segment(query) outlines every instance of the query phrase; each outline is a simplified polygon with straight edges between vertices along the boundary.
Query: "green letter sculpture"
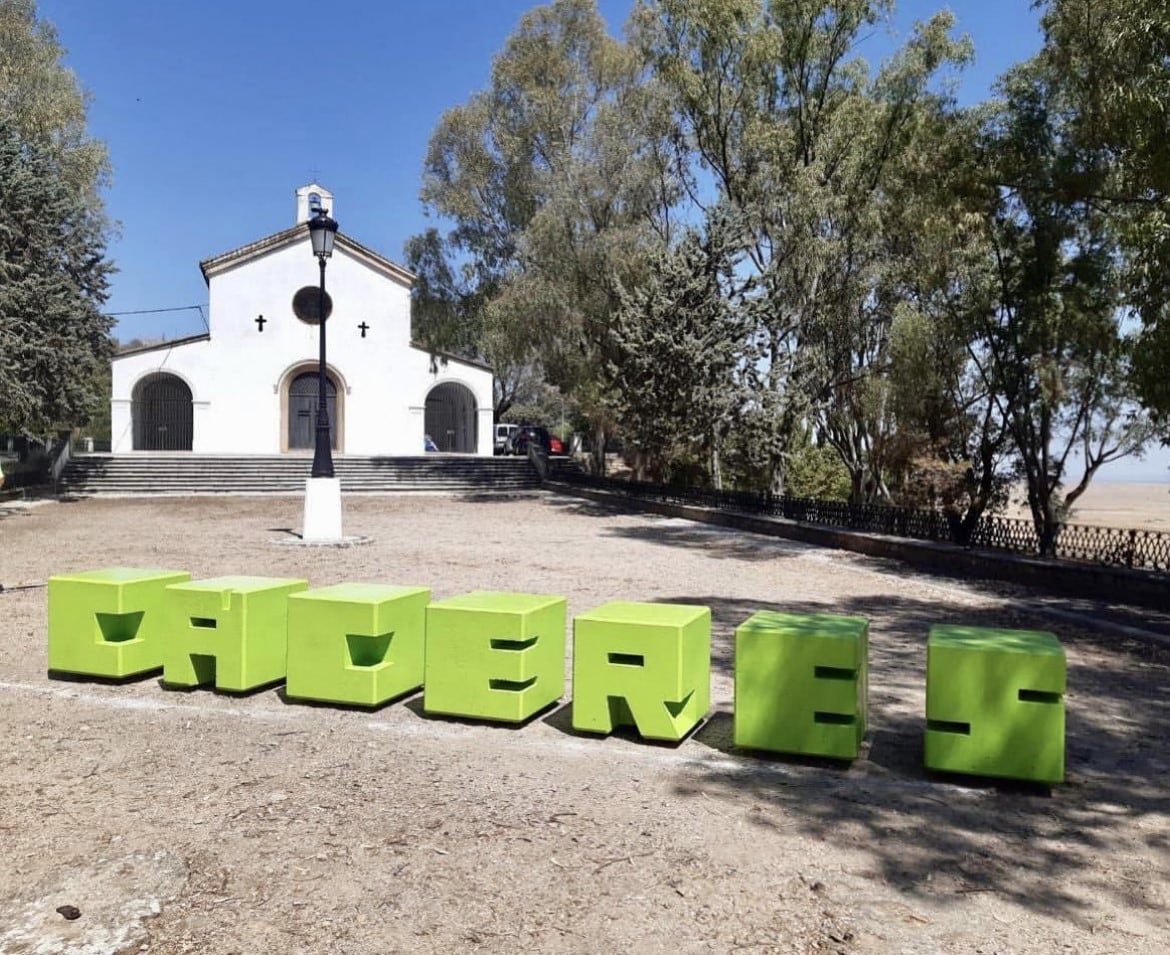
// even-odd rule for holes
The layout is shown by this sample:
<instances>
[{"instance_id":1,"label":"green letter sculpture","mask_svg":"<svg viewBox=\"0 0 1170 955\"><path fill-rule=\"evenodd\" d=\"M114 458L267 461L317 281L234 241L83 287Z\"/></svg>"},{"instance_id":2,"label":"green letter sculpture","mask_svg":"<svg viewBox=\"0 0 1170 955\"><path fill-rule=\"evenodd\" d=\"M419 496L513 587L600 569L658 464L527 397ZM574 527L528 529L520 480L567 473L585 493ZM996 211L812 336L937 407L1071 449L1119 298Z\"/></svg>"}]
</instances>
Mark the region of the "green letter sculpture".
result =
<instances>
[{"instance_id":1,"label":"green letter sculpture","mask_svg":"<svg viewBox=\"0 0 1170 955\"><path fill-rule=\"evenodd\" d=\"M577 731L608 734L618 725L633 725L643 738L678 742L706 716L710 701L710 609L694 605L610 602L574 619L574 640L572 724Z\"/></svg>"},{"instance_id":2,"label":"green letter sculpture","mask_svg":"<svg viewBox=\"0 0 1170 955\"><path fill-rule=\"evenodd\" d=\"M141 675L163 666L163 642L168 621L165 613L166 585L190 580L190 574L177 571L119 567L53 576L48 580L48 656L50 673L57 672L118 679Z\"/></svg>"},{"instance_id":3,"label":"green letter sculpture","mask_svg":"<svg viewBox=\"0 0 1170 955\"><path fill-rule=\"evenodd\" d=\"M427 713L505 722L522 722L559 699L564 690L566 600L560 597L515 593L475 592L431 604L427 609L424 708Z\"/></svg>"},{"instance_id":4,"label":"green letter sculpture","mask_svg":"<svg viewBox=\"0 0 1170 955\"><path fill-rule=\"evenodd\" d=\"M848 759L855 759L866 730L867 698L867 620L859 617L758 612L735 631L735 678L734 741L737 746L753 749Z\"/></svg>"},{"instance_id":5,"label":"green letter sculpture","mask_svg":"<svg viewBox=\"0 0 1170 955\"><path fill-rule=\"evenodd\" d=\"M426 588L346 583L292 594L288 599L286 694L290 697L349 705L376 706L419 688L423 683L426 608L432 592Z\"/></svg>"},{"instance_id":6,"label":"green letter sculpture","mask_svg":"<svg viewBox=\"0 0 1170 955\"><path fill-rule=\"evenodd\" d=\"M215 688L240 693L282 680L286 671L286 627L288 595L308 588L305 580L244 576L227 576L167 586L168 628L164 641L164 683L180 688L214 683Z\"/></svg>"},{"instance_id":7,"label":"green letter sculpture","mask_svg":"<svg viewBox=\"0 0 1170 955\"><path fill-rule=\"evenodd\" d=\"M933 770L1052 783L1062 782L1064 777L1066 658L1059 641L1051 633L937 625L930 629L927 658L925 765Z\"/></svg>"}]
</instances>

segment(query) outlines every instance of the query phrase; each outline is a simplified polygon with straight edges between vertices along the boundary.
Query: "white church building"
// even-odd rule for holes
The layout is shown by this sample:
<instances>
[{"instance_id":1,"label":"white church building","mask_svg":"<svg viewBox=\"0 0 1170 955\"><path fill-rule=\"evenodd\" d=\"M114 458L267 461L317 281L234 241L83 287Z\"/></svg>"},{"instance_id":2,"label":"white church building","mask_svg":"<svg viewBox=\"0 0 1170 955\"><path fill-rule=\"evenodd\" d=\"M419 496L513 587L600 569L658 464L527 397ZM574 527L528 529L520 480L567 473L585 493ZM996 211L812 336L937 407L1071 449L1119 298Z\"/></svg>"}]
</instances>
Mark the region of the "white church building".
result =
<instances>
[{"instance_id":1,"label":"white church building","mask_svg":"<svg viewBox=\"0 0 1170 955\"><path fill-rule=\"evenodd\" d=\"M307 222L317 201L335 218L332 194L318 184L296 190L297 217L295 226L199 263L209 290L208 333L118 354L112 368L112 452L189 451L198 454L312 454L318 391L318 263L311 251ZM492 455L493 378L489 367L447 356L437 356L411 343L410 291L414 275L339 231L326 270L328 408L335 454L404 456L423 454L426 436L439 452Z\"/></svg>"}]
</instances>

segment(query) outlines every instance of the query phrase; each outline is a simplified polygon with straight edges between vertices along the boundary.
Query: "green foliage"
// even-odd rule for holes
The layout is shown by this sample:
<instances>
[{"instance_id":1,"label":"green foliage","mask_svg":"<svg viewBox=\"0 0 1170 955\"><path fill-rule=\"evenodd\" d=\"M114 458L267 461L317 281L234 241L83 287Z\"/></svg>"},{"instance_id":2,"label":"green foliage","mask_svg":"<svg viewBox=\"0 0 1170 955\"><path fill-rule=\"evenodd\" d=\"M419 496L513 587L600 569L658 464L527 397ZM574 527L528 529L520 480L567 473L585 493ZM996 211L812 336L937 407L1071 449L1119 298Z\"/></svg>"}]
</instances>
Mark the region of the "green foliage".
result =
<instances>
[{"instance_id":1,"label":"green foliage","mask_svg":"<svg viewBox=\"0 0 1170 955\"><path fill-rule=\"evenodd\" d=\"M420 235L412 237L406 244L406 263L416 276L412 289L412 337L414 341L437 352L449 352L466 358L479 358L482 338L482 314L474 295L460 279L445 255L444 243L437 230L432 228Z\"/></svg>"},{"instance_id":2,"label":"green foliage","mask_svg":"<svg viewBox=\"0 0 1170 955\"><path fill-rule=\"evenodd\" d=\"M1170 385L1165 371L1170 354L1170 231L1170 138L1167 134L1167 105L1170 101L1170 6L1145 0L1113 0L1105 4L1088 0L1044 0L1042 24L1047 43L1035 62L1054 98L1060 98L1063 110L1063 134L1089 161L1073 186L1079 196L1109 215L1121 264L1119 277L1122 294L1142 320L1143 332L1134 356L1134 377L1145 403L1163 426L1163 435L1170 435Z\"/></svg>"},{"instance_id":3,"label":"green foliage","mask_svg":"<svg viewBox=\"0 0 1170 955\"><path fill-rule=\"evenodd\" d=\"M1004 413L1019 471L1027 482L1028 501L1044 553L1050 553L1061 518L1105 463L1140 452L1150 436L1149 422L1137 406L1131 371L1133 340L1121 328L1123 273L1118 259L1115 223L1091 198L1110 177L1109 164L1079 141L1075 130L1075 107L1062 93L1043 57L1012 70L1002 81L1005 103L990 116L983 152L995 178L989 190L988 231L995 259L995 307L986 317L975 345L983 378ZM1079 478L1070 473L1074 450L1081 458Z\"/></svg>"},{"instance_id":4,"label":"green foliage","mask_svg":"<svg viewBox=\"0 0 1170 955\"><path fill-rule=\"evenodd\" d=\"M98 311L105 298L110 264L104 257L103 222L86 201L62 177L56 161L37 145L26 143L0 123L0 199L6 214L0 221L0 362L0 432L44 433L52 427L85 423L102 397L100 381L114 350L110 330L114 321Z\"/></svg>"},{"instance_id":5,"label":"green foliage","mask_svg":"<svg viewBox=\"0 0 1170 955\"><path fill-rule=\"evenodd\" d=\"M98 409L109 372L111 321L100 314L111 266L104 256L108 228L99 193L109 174L105 145L89 137L86 127L87 98L72 72L61 64L63 52L52 25L38 18L34 0L0 0L0 203L4 210L0 233L0 431L42 433L56 426L84 423Z\"/></svg>"},{"instance_id":6,"label":"green foliage","mask_svg":"<svg viewBox=\"0 0 1170 955\"><path fill-rule=\"evenodd\" d=\"M490 87L444 115L429 144L421 198L429 210L453 223L443 241L423 240L432 250L417 261L463 262L459 296L447 294L454 265L427 269L436 279L420 296L439 289L439 317L423 303L415 310L421 321L438 327L480 323L467 333L499 372L508 368L538 368L588 416L596 432L603 433L609 419L600 383L610 323L619 303L619 287L637 277L664 227L660 212L670 201L670 177L658 142L667 130L653 84L646 82L634 52L609 36L593 0L559 0L527 13L494 64ZM475 308L451 312L452 301L473 301Z\"/></svg>"},{"instance_id":7,"label":"green foliage","mask_svg":"<svg viewBox=\"0 0 1170 955\"><path fill-rule=\"evenodd\" d=\"M714 487L721 487L720 454L743 405L742 366L749 330L747 314L738 296L734 277L736 225L722 210L714 210L703 236L688 229L677 248L662 252L650 266L646 280L621 296L621 306L612 324L608 380L612 383L615 412L627 441L647 456L649 466L660 471L679 456L680 446L697 452L709 461L709 478Z\"/></svg>"},{"instance_id":8,"label":"green foliage","mask_svg":"<svg viewBox=\"0 0 1170 955\"><path fill-rule=\"evenodd\" d=\"M945 82L972 57L948 13L935 14L875 71L859 57L862 41L893 9L887 0L638 0L625 45L607 36L592 0L559 0L526 15L495 64L489 88L444 116L428 151L423 202L453 227L414 239L410 259L421 276L415 314L420 338L553 383L587 419L599 458L606 433L620 426L639 474L653 478L939 506L964 541L982 514L1003 504L1010 481L1023 476L1042 543L1103 465L1140 450L1151 437L1150 412L1170 430L1170 269L1170 146L1165 117L1170 95L1170 12L1140 0L1042 0L1045 49L1003 77L997 101L959 111ZM517 379L507 403L529 401Z\"/></svg>"},{"instance_id":9,"label":"green foliage","mask_svg":"<svg viewBox=\"0 0 1170 955\"><path fill-rule=\"evenodd\" d=\"M828 500L849 501L852 490L851 475L836 451L831 447L806 444L794 451L788 464L786 493L795 497Z\"/></svg>"},{"instance_id":10,"label":"green foliage","mask_svg":"<svg viewBox=\"0 0 1170 955\"><path fill-rule=\"evenodd\" d=\"M112 365L107 362L97 369L93 386L93 392L96 396L92 414L84 426L75 426L74 438L91 437L97 442L108 446L111 440L111 431Z\"/></svg>"},{"instance_id":11,"label":"green foliage","mask_svg":"<svg viewBox=\"0 0 1170 955\"><path fill-rule=\"evenodd\" d=\"M881 450L890 424L883 380L891 301L884 288L888 258L886 222L895 211L900 164L945 102L928 88L941 69L962 63L969 55L967 44L950 39L951 17L942 13L920 26L911 40L873 76L856 51L867 30L888 14L891 4L877 0L735 0L719 4L696 0L643 0L635 10L635 34L646 57L672 94L678 130L674 138L693 191L703 175L714 179L720 199L736 210L746 227L744 289L754 324L752 356L744 362L754 386L743 421L755 430L753 445L766 456L772 490L783 490L785 462L810 417L850 468L855 498L888 497L882 478Z\"/></svg>"},{"instance_id":12,"label":"green foliage","mask_svg":"<svg viewBox=\"0 0 1170 955\"><path fill-rule=\"evenodd\" d=\"M490 279L479 285L470 265L457 270L451 259L451 247L434 228L408 241L406 247L407 264L417 277L412 289L412 337L435 356L445 353L488 363L493 369L494 415L497 421L506 419L517 402L527 401L544 383L534 344L516 334L516 327L500 319L499 310L490 305L490 290L496 286Z\"/></svg>"},{"instance_id":13,"label":"green foliage","mask_svg":"<svg viewBox=\"0 0 1170 955\"><path fill-rule=\"evenodd\" d=\"M568 436L582 424L571 402L565 400L564 396L554 388L539 380L533 380L512 405L507 416L507 420L514 423L546 426L550 432L563 440L567 440Z\"/></svg>"},{"instance_id":14,"label":"green foliage","mask_svg":"<svg viewBox=\"0 0 1170 955\"><path fill-rule=\"evenodd\" d=\"M38 18L35 0L0 0L0 119L21 141L39 148L53 163L60 178L76 191L94 215L101 215L99 191L110 175L106 145L88 136L87 125L88 96L80 87L74 74L61 63L64 51L51 24Z\"/></svg>"}]
</instances>

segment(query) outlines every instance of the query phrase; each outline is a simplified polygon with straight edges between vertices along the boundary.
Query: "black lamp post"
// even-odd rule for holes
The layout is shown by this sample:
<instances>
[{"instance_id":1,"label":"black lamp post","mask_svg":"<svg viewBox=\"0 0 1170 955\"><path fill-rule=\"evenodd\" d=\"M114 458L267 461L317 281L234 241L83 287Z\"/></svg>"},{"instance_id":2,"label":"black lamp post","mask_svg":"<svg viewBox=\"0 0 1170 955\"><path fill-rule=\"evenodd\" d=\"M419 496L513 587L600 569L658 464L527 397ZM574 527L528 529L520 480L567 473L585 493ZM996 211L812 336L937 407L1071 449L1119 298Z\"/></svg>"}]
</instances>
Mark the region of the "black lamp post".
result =
<instances>
[{"instance_id":1,"label":"black lamp post","mask_svg":"<svg viewBox=\"0 0 1170 955\"><path fill-rule=\"evenodd\" d=\"M319 259L320 279L318 306L319 337L318 408L315 437L315 448L311 474L313 478L333 478L334 472L331 450L331 440L330 423L327 405L326 364L325 268L327 259L331 256L338 223L329 217L326 210L318 207L316 216L308 221L313 254Z\"/></svg>"}]
</instances>

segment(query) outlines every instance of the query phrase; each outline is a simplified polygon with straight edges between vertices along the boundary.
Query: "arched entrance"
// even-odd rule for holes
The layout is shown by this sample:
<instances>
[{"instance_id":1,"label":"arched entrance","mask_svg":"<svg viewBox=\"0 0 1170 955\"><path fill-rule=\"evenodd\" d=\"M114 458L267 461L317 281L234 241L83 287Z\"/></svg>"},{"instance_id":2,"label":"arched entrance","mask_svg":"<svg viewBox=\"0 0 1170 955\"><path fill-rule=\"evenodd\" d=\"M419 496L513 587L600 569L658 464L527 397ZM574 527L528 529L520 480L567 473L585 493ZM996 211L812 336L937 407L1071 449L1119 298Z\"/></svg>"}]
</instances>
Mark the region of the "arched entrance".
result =
<instances>
[{"instance_id":1,"label":"arched entrance","mask_svg":"<svg viewBox=\"0 0 1170 955\"><path fill-rule=\"evenodd\" d=\"M314 449L319 392L318 371L300 371L289 381L287 391L287 405L285 434L287 450ZM326 386L326 401L330 424L332 450L338 450L341 425L337 399L338 389L334 379L327 369Z\"/></svg>"},{"instance_id":2,"label":"arched entrance","mask_svg":"<svg viewBox=\"0 0 1170 955\"><path fill-rule=\"evenodd\" d=\"M474 394L464 385L447 381L436 386L428 393L425 404L424 426L426 434L430 436L440 452L475 453L477 449L477 409Z\"/></svg>"},{"instance_id":3,"label":"arched entrance","mask_svg":"<svg viewBox=\"0 0 1170 955\"><path fill-rule=\"evenodd\" d=\"M133 450L191 451L193 446L193 410L192 393L188 385L178 376L158 371L145 376L137 382L132 392L131 407Z\"/></svg>"}]
</instances>

